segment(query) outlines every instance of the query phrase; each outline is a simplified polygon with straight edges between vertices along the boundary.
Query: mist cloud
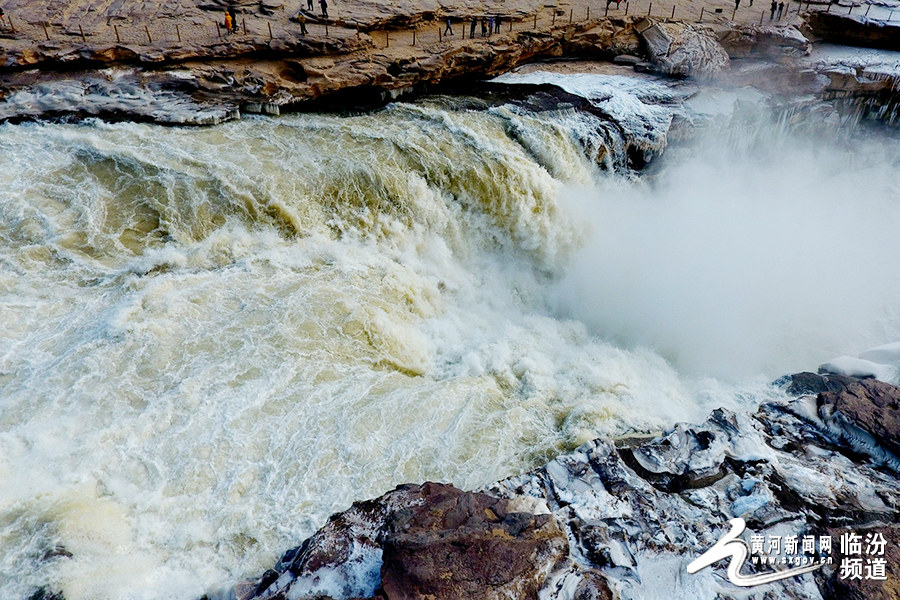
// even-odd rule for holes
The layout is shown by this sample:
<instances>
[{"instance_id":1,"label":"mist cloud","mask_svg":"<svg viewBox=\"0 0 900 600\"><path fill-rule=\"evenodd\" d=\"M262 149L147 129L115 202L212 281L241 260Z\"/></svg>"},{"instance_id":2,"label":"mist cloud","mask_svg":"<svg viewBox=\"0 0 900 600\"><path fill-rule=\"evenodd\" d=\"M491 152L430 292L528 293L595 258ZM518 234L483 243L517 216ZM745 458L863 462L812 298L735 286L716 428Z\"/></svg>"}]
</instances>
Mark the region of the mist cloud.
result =
<instances>
[{"instance_id":1,"label":"mist cloud","mask_svg":"<svg viewBox=\"0 0 900 600\"><path fill-rule=\"evenodd\" d=\"M597 335L628 347L652 347L684 371L732 379L759 373L775 376L797 370L813 370L820 362L841 354L855 354L874 345L900 340L897 310L900 305L900 199L896 142L782 139L748 149L735 149L714 139L669 152L660 172L649 184L607 183L598 190L573 192L569 202L593 224L593 234L552 296L560 315L583 321Z\"/></svg>"}]
</instances>

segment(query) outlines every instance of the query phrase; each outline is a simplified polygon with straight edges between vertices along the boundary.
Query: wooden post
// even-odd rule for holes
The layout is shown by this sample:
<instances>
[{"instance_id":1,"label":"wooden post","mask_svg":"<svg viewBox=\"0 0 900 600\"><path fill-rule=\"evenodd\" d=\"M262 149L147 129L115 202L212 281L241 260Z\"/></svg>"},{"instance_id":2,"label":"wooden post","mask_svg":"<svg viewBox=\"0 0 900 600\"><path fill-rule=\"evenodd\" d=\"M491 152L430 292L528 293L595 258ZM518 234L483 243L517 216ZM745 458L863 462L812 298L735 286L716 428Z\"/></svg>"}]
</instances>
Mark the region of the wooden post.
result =
<instances>
[{"instance_id":1,"label":"wooden post","mask_svg":"<svg viewBox=\"0 0 900 600\"><path fill-rule=\"evenodd\" d=\"M120 35L118 30L117 25L114 25L114 28L117 40L117 43L121 43Z\"/></svg>"},{"instance_id":2,"label":"wooden post","mask_svg":"<svg viewBox=\"0 0 900 600\"><path fill-rule=\"evenodd\" d=\"M440 25L438 29L439 37L439 43L442 42L442 31Z\"/></svg>"},{"instance_id":3,"label":"wooden post","mask_svg":"<svg viewBox=\"0 0 900 600\"><path fill-rule=\"evenodd\" d=\"M732 21L733 21L736 14L737 7L735 7L734 11L733 9Z\"/></svg>"},{"instance_id":4,"label":"wooden post","mask_svg":"<svg viewBox=\"0 0 900 600\"><path fill-rule=\"evenodd\" d=\"M589 21L590 21L590 6L588 6L586 10L586 20Z\"/></svg>"},{"instance_id":5,"label":"wooden post","mask_svg":"<svg viewBox=\"0 0 900 600\"><path fill-rule=\"evenodd\" d=\"M556 9L554 7L553 12L553 14L551 26L555 26L556 13Z\"/></svg>"},{"instance_id":6,"label":"wooden post","mask_svg":"<svg viewBox=\"0 0 900 600\"><path fill-rule=\"evenodd\" d=\"M828 7L826 11L826 12L830 12L831 6L833 6L829 3Z\"/></svg>"},{"instance_id":7,"label":"wooden post","mask_svg":"<svg viewBox=\"0 0 900 600\"><path fill-rule=\"evenodd\" d=\"M534 18L534 24L533 29L537 30L537 13L535 13Z\"/></svg>"},{"instance_id":8,"label":"wooden post","mask_svg":"<svg viewBox=\"0 0 900 600\"><path fill-rule=\"evenodd\" d=\"M176 31L178 42L181 43L182 41L180 33L180 29L178 24L176 22Z\"/></svg>"},{"instance_id":9,"label":"wooden post","mask_svg":"<svg viewBox=\"0 0 900 600\"><path fill-rule=\"evenodd\" d=\"M245 35L247 35L248 31L247 32L246 20L244 17L242 20L242 27Z\"/></svg>"},{"instance_id":10,"label":"wooden post","mask_svg":"<svg viewBox=\"0 0 900 600\"><path fill-rule=\"evenodd\" d=\"M220 25L217 21L216 23L216 29L218 37L221 41L222 37Z\"/></svg>"},{"instance_id":11,"label":"wooden post","mask_svg":"<svg viewBox=\"0 0 900 600\"><path fill-rule=\"evenodd\" d=\"M84 43L86 43L86 38L81 25L79 23L79 29L81 37Z\"/></svg>"},{"instance_id":12,"label":"wooden post","mask_svg":"<svg viewBox=\"0 0 900 600\"><path fill-rule=\"evenodd\" d=\"M510 17L509 22L509 32L512 32L513 30L513 26L512 17Z\"/></svg>"},{"instance_id":13,"label":"wooden post","mask_svg":"<svg viewBox=\"0 0 900 600\"><path fill-rule=\"evenodd\" d=\"M607 2L604 14L604 16L608 16L609 6L609 2Z\"/></svg>"},{"instance_id":14,"label":"wooden post","mask_svg":"<svg viewBox=\"0 0 900 600\"><path fill-rule=\"evenodd\" d=\"M412 46L415 46L416 44L416 30L417 29L413 28L412 33Z\"/></svg>"},{"instance_id":15,"label":"wooden post","mask_svg":"<svg viewBox=\"0 0 900 600\"><path fill-rule=\"evenodd\" d=\"M869 4L867 8L866 12L864 16L867 16L870 8L871 8L871 4Z\"/></svg>"},{"instance_id":16,"label":"wooden post","mask_svg":"<svg viewBox=\"0 0 900 600\"><path fill-rule=\"evenodd\" d=\"M853 5L851 4L848 11L848 15L850 15L852 13Z\"/></svg>"},{"instance_id":17,"label":"wooden post","mask_svg":"<svg viewBox=\"0 0 900 600\"><path fill-rule=\"evenodd\" d=\"M387 30L385 31L386 37L386 48L389 48L389 30Z\"/></svg>"},{"instance_id":18,"label":"wooden post","mask_svg":"<svg viewBox=\"0 0 900 600\"><path fill-rule=\"evenodd\" d=\"M629 3L626 1L625 11L624 15L627 16L628 14Z\"/></svg>"},{"instance_id":19,"label":"wooden post","mask_svg":"<svg viewBox=\"0 0 900 600\"><path fill-rule=\"evenodd\" d=\"M147 35L148 39L148 42L152 44L153 42L149 30L148 26L145 25L145 31Z\"/></svg>"},{"instance_id":20,"label":"wooden post","mask_svg":"<svg viewBox=\"0 0 900 600\"><path fill-rule=\"evenodd\" d=\"M8 21L10 26L11 31L15 34L16 32L16 30L14 26L10 16L7 16Z\"/></svg>"},{"instance_id":21,"label":"wooden post","mask_svg":"<svg viewBox=\"0 0 900 600\"><path fill-rule=\"evenodd\" d=\"M329 24L327 19L325 22L325 34L327 38L329 35Z\"/></svg>"},{"instance_id":22,"label":"wooden post","mask_svg":"<svg viewBox=\"0 0 900 600\"><path fill-rule=\"evenodd\" d=\"M270 38L270 40L274 38L270 22L267 22L268 29ZM326 22L326 31L327 29L327 20ZM327 31L326 34L327 36Z\"/></svg>"},{"instance_id":23,"label":"wooden post","mask_svg":"<svg viewBox=\"0 0 900 600\"><path fill-rule=\"evenodd\" d=\"M699 22L702 22L703 17L704 13L705 7L701 7L701 11L700 15Z\"/></svg>"},{"instance_id":24,"label":"wooden post","mask_svg":"<svg viewBox=\"0 0 900 600\"><path fill-rule=\"evenodd\" d=\"M760 25L762 25L765 13L765 10L763 10L761 16L760 21Z\"/></svg>"},{"instance_id":25,"label":"wooden post","mask_svg":"<svg viewBox=\"0 0 900 600\"><path fill-rule=\"evenodd\" d=\"M648 7L647 17L648 16L650 16L652 8L652 2L651 2Z\"/></svg>"},{"instance_id":26,"label":"wooden post","mask_svg":"<svg viewBox=\"0 0 900 600\"><path fill-rule=\"evenodd\" d=\"M573 10L575 9L570 9L569 23L571 24L573 20Z\"/></svg>"},{"instance_id":27,"label":"wooden post","mask_svg":"<svg viewBox=\"0 0 900 600\"><path fill-rule=\"evenodd\" d=\"M360 36L360 30L359 23L357 20L356 25L356 37L359 38Z\"/></svg>"},{"instance_id":28,"label":"wooden post","mask_svg":"<svg viewBox=\"0 0 900 600\"><path fill-rule=\"evenodd\" d=\"M51 40L48 32L47 24L46 23L42 23L45 34L47 41Z\"/></svg>"},{"instance_id":29,"label":"wooden post","mask_svg":"<svg viewBox=\"0 0 900 600\"><path fill-rule=\"evenodd\" d=\"M673 5L670 20L674 20L675 10L675 5Z\"/></svg>"}]
</instances>

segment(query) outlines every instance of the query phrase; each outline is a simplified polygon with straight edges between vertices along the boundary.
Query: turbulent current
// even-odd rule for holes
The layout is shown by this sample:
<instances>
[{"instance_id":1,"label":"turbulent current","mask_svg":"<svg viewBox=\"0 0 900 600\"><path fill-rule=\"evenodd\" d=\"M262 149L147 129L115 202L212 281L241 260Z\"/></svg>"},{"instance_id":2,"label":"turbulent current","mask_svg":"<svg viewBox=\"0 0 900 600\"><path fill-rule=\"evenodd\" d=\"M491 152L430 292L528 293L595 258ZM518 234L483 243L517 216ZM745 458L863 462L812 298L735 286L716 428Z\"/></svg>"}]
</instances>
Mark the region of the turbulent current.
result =
<instances>
[{"instance_id":1,"label":"turbulent current","mask_svg":"<svg viewBox=\"0 0 900 600\"><path fill-rule=\"evenodd\" d=\"M679 420L700 421L715 406L749 407L782 394L767 382L791 370L813 369L824 360L900 339L897 286L900 269L900 161L896 141L872 131L821 130L814 139L785 125L791 115L732 114L749 100L722 92L681 108L660 90L642 98L611 79L596 87L594 101L614 121L572 109L538 113L440 96L360 115L310 115L249 119L200 130L127 123L23 124L0 127L0 598L26 598L43 586L72 599L196 598L217 586L260 571L322 524L328 514L407 481L442 480L470 490L533 466L592 437L656 431ZM710 133L670 144L643 175L630 170L623 149L628 144L658 155L672 122L701 117Z\"/></svg>"}]
</instances>

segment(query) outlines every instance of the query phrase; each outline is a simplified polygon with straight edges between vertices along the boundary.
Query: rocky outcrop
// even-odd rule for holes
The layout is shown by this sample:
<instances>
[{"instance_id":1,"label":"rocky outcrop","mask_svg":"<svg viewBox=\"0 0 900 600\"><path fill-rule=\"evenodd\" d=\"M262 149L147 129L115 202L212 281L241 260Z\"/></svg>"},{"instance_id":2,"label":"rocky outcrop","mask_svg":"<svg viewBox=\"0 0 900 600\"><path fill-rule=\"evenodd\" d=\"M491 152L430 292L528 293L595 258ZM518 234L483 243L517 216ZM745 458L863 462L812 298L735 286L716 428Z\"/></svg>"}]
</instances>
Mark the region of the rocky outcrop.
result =
<instances>
[{"instance_id":1,"label":"rocky outcrop","mask_svg":"<svg viewBox=\"0 0 900 600\"><path fill-rule=\"evenodd\" d=\"M820 393L817 399L819 413L825 419L839 421L844 429L848 429L852 426L872 436L876 447L881 447L900 457L900 389L872 378L858 381L853 381L833 391L827 390Z\"/></svg>"},{"instance_id":2,"label":"rocky outcrop","mask_svg":"<svg viewBox=\"0 0 900 600\"><path fill-rule=\"evenodd\" d=\"M719 408L700 425L681 424L653 439L594 440L536 470L489 485L483 492L468 494L445 485L404 486L333 517L326 526L301 546L286 553L273 570L235 587L237 600L253 598L312 598L324 592L340 597L423 598L536 598L571 598L589 600L620 598L790 598L797 599L896 598L899 565L897 545L900 510L900 465L896 461L898 388L875 381L802 373L777 382L796 398L763 405L754 413L736 413ZM771 538L830 536L834 544L788 554L780 549L753 556L831 559L810 573L742 589L729 584L724 560L689 576L685 566L721 540L733 518L741 518L753 534ZM852 579L841 573L841 535L849 533L886 539L887 577ZM315 588L315 581L347 582L339 589ZM746 564L743 572L766 573L771 568Z\"/></svg>"},{"instance_id":3,"label":"rocky outcrop","mask_svg":"<svg viewBox=\"0 0 900 600\"><path fill-rule=\"evenodd\" d=\"M834 43L885 49L892 50L900 50L900 22L869 19L865 15L841 14L835 12L815 11L808 14L806 24L809 30L818 38Z\"/></svg>"},{"instance_id":4,"label":"rocky outcrop","mask_svg":"<svg viewBox=\"0 0 900 600\"><path fill-rule=\"evenodd\" d=\"M556 519L545 509L543 514L522 511L523 502L519 499L501 499L481 493L465 493L449 486L429 485L429 490L436 488L436 493L426 494L423 504L391 515L383 536L383 560L381 586L385 596L393 600L417 600L428 596L450 600L466 600L476 597L486 600L500 600L510 598L536 598L548 576L568 555L568 541Z\"/></svg>"},{"instance_id":5,"label":"rocky outcrop","mask_svg":"<svg viewBox=\"0 0 900 600\"><path fill-rule=\"evenodd\" d=\"M243 581L233 589L236 599L318 597L323 593L341 597L381 595L392 600L417 600L430 597L449 600L526 598L534 600L550 574L568 557L568 541L559 523L542 502L529 498L499 498L482 493L464 492L447 484L403 485L375 500L353 504L352 508L331 518L327 525L300 546L288 551L275 567L256 580Z\"/></svg>"},{"instance_id":6,"label":"rocky outcrop","mask_svg":"<svg viewBox=\"0 0 900 600\"><path fill-rule=\"evenodd\" d=\"M658 72L669 75L690 76L700 78L709 78L723 70L729 64L729 57L710 29L697 25L668 22L655 22L650 19L643 19L634 25L646 47L646 55Z\"/></svg>"},{"instance_id":7,"label":"rocky outcrop","mask_svg":"<svg viewBox=\"0 0 900 600\"><path fill-rule=\"evenodd\" d=\"M801 32L791 25L735 25L721 30L716 38L731 58L793 56L803 56L810 53L810 42Z\"/></svg>"}]
</instances>

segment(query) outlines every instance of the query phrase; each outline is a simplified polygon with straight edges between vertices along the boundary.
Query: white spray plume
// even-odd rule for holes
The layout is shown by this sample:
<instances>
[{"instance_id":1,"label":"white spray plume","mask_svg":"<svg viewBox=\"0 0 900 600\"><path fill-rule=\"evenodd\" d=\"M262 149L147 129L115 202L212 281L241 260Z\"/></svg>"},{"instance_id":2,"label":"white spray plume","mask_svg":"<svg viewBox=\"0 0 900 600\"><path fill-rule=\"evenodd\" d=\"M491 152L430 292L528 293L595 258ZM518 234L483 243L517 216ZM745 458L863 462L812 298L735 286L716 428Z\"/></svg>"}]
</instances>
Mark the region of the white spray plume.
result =
<instances>
[{"instance_id":1,"label":"white spray plume","mask_svg":"<svg viewBox=\"0 0 900 600\"><path fill-rule=\"evenodd\" d=\"M611 184L598 191L572 193L573 209L591 216L593 235L553 294L559 313L585 322L598 335L628 347L653 347L685 372L733 379L760 373L775 376L794 370L811 369L829 357L900 339L897 310L900 305L900 191L896 142L870 145L788 139L738 150L719 140L706 140L664 156L665 166L652 182L642 186Z\"/></svg>"}]
</instances>

